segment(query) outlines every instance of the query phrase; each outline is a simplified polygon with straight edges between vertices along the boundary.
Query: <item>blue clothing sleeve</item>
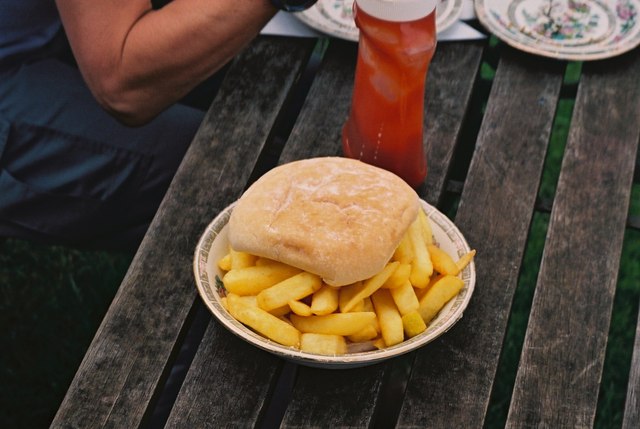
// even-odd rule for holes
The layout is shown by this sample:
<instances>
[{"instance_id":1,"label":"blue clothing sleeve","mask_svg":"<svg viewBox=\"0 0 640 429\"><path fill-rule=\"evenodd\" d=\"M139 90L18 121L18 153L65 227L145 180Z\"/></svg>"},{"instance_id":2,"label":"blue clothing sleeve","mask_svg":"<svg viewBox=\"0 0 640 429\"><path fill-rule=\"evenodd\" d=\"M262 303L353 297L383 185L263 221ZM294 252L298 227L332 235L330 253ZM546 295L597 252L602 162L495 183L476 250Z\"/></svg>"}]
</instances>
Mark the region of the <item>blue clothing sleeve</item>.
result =
<instances>
[{"instance_id":1,"label":"blue clothing sleeve","mask_svg":"<svg viewBox=\"0 0 640 429\"><path fill-rule=\"evenodd\" d=\"M54 0L1 0L0 5L0 63L14 56L37 50L50 43L61 28L61 23Z\"/></svg>"}]
</instances>

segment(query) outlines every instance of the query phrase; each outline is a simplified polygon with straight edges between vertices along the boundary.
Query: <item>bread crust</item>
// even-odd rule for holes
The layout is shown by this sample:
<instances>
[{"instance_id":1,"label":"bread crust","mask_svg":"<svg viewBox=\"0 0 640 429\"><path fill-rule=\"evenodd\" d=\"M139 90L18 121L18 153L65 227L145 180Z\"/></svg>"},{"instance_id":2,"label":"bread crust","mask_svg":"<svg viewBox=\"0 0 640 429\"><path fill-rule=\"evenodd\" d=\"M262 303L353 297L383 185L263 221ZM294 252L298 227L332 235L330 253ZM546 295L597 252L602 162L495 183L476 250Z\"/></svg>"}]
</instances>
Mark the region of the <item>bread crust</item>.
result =
<instances>
[{"instance_id":1,"label":"bread crust","mask_svg":"<svg viewBox=\"0 0 640 429\"><path fill-rule=\"evenodd\" d=\"M255 182L237 202L229 221L229 240L233 249L280 261L321 276L326 283L333 286L341 286L371 277L380 271L386 265L409 226L418 217L419 199L414 190L395 174L353 159L334 157L324 157L297 161L274 168Z\"/></svg>"}]
</instances>

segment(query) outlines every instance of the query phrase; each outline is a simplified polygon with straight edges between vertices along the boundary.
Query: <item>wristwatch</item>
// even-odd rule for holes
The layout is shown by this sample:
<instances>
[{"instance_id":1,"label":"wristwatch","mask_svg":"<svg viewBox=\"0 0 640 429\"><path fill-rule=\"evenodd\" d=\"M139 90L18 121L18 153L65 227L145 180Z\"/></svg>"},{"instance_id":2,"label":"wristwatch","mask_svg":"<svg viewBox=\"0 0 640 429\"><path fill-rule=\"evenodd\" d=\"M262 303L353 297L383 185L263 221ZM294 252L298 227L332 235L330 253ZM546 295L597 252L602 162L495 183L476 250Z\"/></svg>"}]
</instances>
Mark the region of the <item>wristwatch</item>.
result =
<instances>
[{"instance_id":1,"label":"wristwatch","mask_svg":"<svg viewBox=\"0 0 640 429\"><path fill-rule=\"evenodd\" d=\"M309 8L315 4L319 0L271 0L271 3L277 8L284 11L289 12L297 12L305 10Z\"/></svg>"}]
</instances>

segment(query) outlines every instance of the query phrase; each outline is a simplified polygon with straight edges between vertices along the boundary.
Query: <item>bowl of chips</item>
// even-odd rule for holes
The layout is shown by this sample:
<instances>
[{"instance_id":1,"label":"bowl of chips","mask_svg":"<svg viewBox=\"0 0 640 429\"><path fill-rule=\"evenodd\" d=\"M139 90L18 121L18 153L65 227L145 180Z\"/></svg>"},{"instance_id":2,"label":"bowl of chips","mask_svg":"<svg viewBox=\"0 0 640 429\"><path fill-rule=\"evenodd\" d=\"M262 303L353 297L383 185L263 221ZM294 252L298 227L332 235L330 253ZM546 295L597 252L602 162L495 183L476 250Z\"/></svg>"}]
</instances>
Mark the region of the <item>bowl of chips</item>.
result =
<instances>
[{"instance_id":1,"label":"bowl of chips","mask_svg":"<svg viewBox=\"0 0 640 429\"><path fill-rule=\"evenodd\" d=\"M230 247L228 223L236 203L230 205L210 222L197 244L193 264L196 286L200 296L216 320L236 336L262 350L302 365L327 368L349 368L374 364L412 351L424 346L445 333L460 319L472 296L476 278L474 254L461 232L445 215L421 199L420 213L384 269L364 281L340 287L325 285L318 276L280 262L237 251ZM417 287L409 281L414 265L423 264L426 253L431 270L428 280Z\"/></svg>"}]
</instances>

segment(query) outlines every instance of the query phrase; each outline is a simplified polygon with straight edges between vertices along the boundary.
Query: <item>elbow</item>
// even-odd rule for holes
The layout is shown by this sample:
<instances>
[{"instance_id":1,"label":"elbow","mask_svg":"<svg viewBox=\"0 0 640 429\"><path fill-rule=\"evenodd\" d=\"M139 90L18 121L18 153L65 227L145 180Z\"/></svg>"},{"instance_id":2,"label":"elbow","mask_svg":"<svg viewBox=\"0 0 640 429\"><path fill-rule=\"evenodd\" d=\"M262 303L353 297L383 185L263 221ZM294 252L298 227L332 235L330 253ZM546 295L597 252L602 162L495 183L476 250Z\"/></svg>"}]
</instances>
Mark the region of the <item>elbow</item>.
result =
<instances>
[{"instance_id":1,"label":"elbow","mask_svg":"<svg viewBox=\"0 0 640 429\"><path fill-rule=\"evenodd\" d=\"M152 115L143 114L127 109L119 108L112 105L103 105L103 108L113 117L119 122L124 125L130 127L140 127L146 125L154 119L155 115L151 116Z\"/></svg>"},{"instance_id":2,"label":"elbow","mask_svg":"<svg viewBox=\"0 0 640 429\"><path fill-rule=\"evenodd\" d=\"M153 120L157 115L151 115L134 111L130 109L118 109L111 106L109 107L105 107L105 110L119 122L124 125L130 127L138 127L143 126L147 124Z\"/></svg>"},{"instance_id":3,"label":"elbow","mask_svg":"<svg viewBox=\"0 0 640 429\"><path fill-rule=\"evenodd\" d=\"M150 102L151 98L145 96L144 91L128 88L127 84L116 79L106 79L96 85L92 91L97 101L105 111L106 111L119 122L130 127L137 127L142 126L148 123L152 120L160 113L161 109L154 108L154 105Z\"/></svg>"}]
</instances>

